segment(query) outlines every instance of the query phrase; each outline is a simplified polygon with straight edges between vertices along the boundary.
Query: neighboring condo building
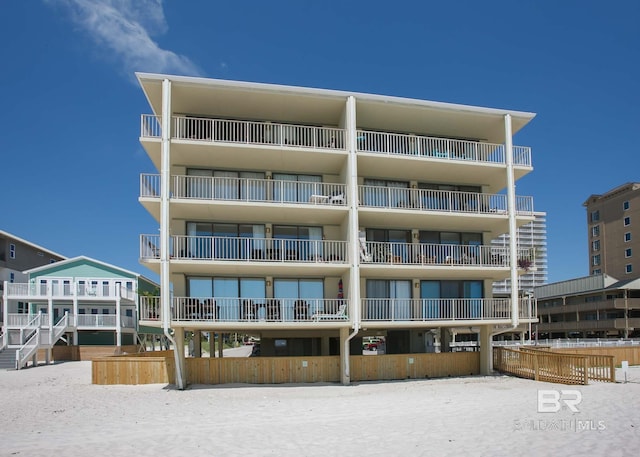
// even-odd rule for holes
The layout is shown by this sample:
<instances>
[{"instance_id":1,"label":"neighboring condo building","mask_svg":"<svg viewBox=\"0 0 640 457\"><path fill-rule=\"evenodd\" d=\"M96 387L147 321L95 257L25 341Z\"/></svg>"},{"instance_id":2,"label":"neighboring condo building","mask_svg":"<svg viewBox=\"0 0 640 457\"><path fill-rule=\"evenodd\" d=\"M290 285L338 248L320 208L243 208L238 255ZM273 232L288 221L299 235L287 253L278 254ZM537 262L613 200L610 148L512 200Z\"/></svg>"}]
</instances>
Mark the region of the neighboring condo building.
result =
<instances>
[{"instance_id":1,"label":"neighboring condo building","mask_svg":"<svg viewBox=\"0 0 640 457\"><path fill-rule=\"evenodd\" d=\"M627 183L600 195L591 195L583 205L586 209L588 234L589 272L594 275L603 274L624 280L634 279L640 277L640 229L640 183Z\"/></svg>"},{"instance_id":2,"label":"neighboring condo building","mask_svg":"<svg viewBox=\"0 0 640 457\"><path fill-rule=\"evenodd\" d=\"M546 212L534 212L534 221L518 228L517 233L517 244L519 248L531 252L533 261L523 274L519 275L518 281L519 285L518 290L524 294L531 293L535 287L546 284L548 279L547 254L547 245ZM507 279L493 283L493 292L495 296L508 296L511 291L511 279ZM492 246L508 246L509 242L508 234L504 234L492 241Z\"/></svg>"},{"instance_id":3,"label":"neighboring condo building","mask_svg":"<svg viewBox=\"0 0 640 457\"><path fill-rule=\"evenodd\" d=\"M151 74L136 75L154 114L142 114L140 140L158 173L140 175L140 202L159 224L160 233L140 235L140 261L161 276L161 296L144 299L140 323L164 328L177 347L176 384L185 385L183 347L186 332L222 333L237 332L260 337L262 356L304 356L339 355L343 383L349 383L349 355L362 354L362 337L383 336L388 354L430 352L438 342L444 351L455 328L472 329L480 335L480 372L491 371L491 335L536 320L535 305L515 292L509 298L493 298L493 283L519 275L517 260L531 254L515 245L516 228L535 221L532 197L515 195L515 181L532 171L531 150L525 146L512 146L512 137L535 116L530 113L341 91ZM515 235L509 245L495 246L490 241L507 232Z\"/></svg>"},{"instance_id":4,"label":"neighboring condo building","mask_svg":"<svg viewBox=\"0 0 640 457\"><path fill-rule=\"evenodd\" d=\"M3 294L5 281L10 283L19 282L25 282L27 277L24 271L36 267L50 264L65 259L66 257L7 232L0 230L0 300ZM2 310L0 308L0 326L4 322Z\"/></svg>"},{"instance_id":5,"label":"neighboring condo building","mask_svg":"<svg viewBox=\"0 0 640 457\"><path fill-rule=\"evenodd\" d=\"M138 274L88 257L81 256L26 270L27 280L17 283L4 282L6 290L3 298L2 307L7 318L3 330L1 349L6 348L4 352L9 352L13 361L18 361L18 368L25 366L41 349L45 351L47 361L52 359L52 352L56 345L73 346L108 346L118 348L137 344L138 318L137 308L139 294L154 295L157 291L157 284Z\"/></svg>"},{"instance_id":6,"label":"neighboring condo building","mask_svg":"<svg viewBox=\"0 0 640 457\"><path fill-rule=\"evenodd\" d=\"M539 323L534 325L539 338L617 338L640 337L640 279L624 280L620 281L608 275L598 274L540 286L535 288L535 296L538 303Z\"/></svg>"}]
</instances>

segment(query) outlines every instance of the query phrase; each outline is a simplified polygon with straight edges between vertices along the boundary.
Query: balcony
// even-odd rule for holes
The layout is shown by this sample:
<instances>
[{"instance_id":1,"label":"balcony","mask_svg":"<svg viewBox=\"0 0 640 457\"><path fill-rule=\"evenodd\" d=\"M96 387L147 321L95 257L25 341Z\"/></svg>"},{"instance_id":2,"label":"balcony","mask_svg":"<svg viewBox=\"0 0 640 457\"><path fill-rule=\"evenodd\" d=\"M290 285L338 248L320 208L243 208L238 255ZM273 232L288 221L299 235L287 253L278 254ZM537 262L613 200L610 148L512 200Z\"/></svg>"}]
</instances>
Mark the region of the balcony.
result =
<instances>
[{"instance_id":1,"label":"balcony","mask_svg":"<svg viewBox=\"0 0 640 457\"><path fill-rule=\"evenodd\" d=\"M408 299L378 298L368 298L362 300L361 314L363 323L372 328L378 323L387 324L392 321L405 324L430 322L437 323L455 322L478 323L484 321L491 321L502 322L511 320L511 300L500 298L457 298L453 299L435 298ZM519 320L536 320L535 302L524 299L519 302Z\"/></svg>"},{"instance_id":2,"label":"balcony","mask_svg":"<svg viewBox=\"0 0 640 457\"><path fill-rule=\"evenodd\" d=\"M198 273L228 273L233 272L246 274L269 275L279 272L285 272L293 267L301 274L317 274L320 268L323 274L341 274L348 266L348 243L343 241L260 238L205 236L189 236L178 235L170 237L169 249L173 272ZM147 261L160 260L160 235L140 235L140 260ZM149 267L154 268L152 262Z\"/></svg>"},{"instance_id":3,"label":"balcony","mask_svg":"<svg viewBox=\"0 0 640 457\"><path fill-rule=\"evenodd\" d=\"M171 125L172 155L173 160L186 166L201 166L205 157L203 147L209 147L206 153L208 160L213 160L220 168L230 168L249 159L255 169L273 169L274 160L287 165L286 169L293 171L302 171L313 169L317 172L339 171L344 163L346 156L345 130L340 128L277 123L173 116ZM160 116L142 114L140 138L157 169L160 169L160 145L161 133ZM278 150L277 157L272 154L265 154L265 149ZM233 148L234 153L229 155L229 148Z\"/></svg>"},{"instance_id":4,"label":"balcony","mask_svg":"<svg viewBox=\"0 0 640 457\"><path fill-rule=\"evenodd\" d=\"M84 300L94 300L98 301L122 299L133 303L136 299L136 292L123 286L112 283L106 284L98 283L94 283L89 280L82 282L62 282L62 280L58 283L49 282L45 283L8 283L6 293L8 300L26 300L41 301L50 299L59 300L67 300L71 301L75 298L80 298Z\"/></svg>"},{"instance_id":5,"label":"balcony","mask_svg":"<svg viewBox=\"0 0 640 457\"><path fill-rule=\"evenodd\" d=\"M171 324L185 323L222 328L246 328L250 323L252 327L271 328L292 325L311 324L316 325L323 322L344 324L349 323L348 310L349 301L345 299L253 298L202 298L174 297L171 303ZM423 327L426 322L434 326L457 323L461 325L471 325L488 322L503 323L511 320L511 300L502 298L476 299L396 299L369 298L361 300L361 322L374 329L378 323L380 328L394 322L411 327ZM141 320L148 323L159 322L162 316L159 297L141 297ZM535 300L522 299L519 304L519 320L537 322Z\"/></svg>"},{"instance_id":6,"label":"balcony","mask_svg":"<svg viewBox=\"0 0 640 457\"><path fill-rule=\"evenodd\" d=\"M383 269L385 277L395 277L402 278L408 275L431 276L438 270L445 270L449 278L484 279L502 280L509 272L510 261L508 248L491 246L475 245L454 245L419 243L385 242L361 241L360 263L363 275L379 275ZM393 268L388 267L393 264Z\"/></svg>"},{"instance_id":7,"label":"balcony","mask_svg":"<svg viewBox=\"0 0 640 457\"><path fill-rule=\"evenodd\" d=\"M507 196L503 194L492 194L468 192L359 185L360 223L364 226L376 226L383 217L388 228L422 227L425 221L424 214L428 213L438 217L438 227L442 230L456 230L463 225L469 230L490 231L497 234L506 232L506 223L508 225ZM533 220L533 198L528 196L515 196L516 216L523 219L520 223L524 224ZM395 211L394 218L388 218L389 210Z\"/></svg>"},{"instance_id":8,"label":"balcony","mask_svg":"<svg viewBox=\"0 0 640 457\"><path fill-rule=\"evenodd\" d=\"M67 328L72 329L86 330L95 329L116 329L117 316L114 314L79 314L77 315L69 314L68 319ZM8 313L7 328L23 328L33 321L36 315L30 314L24 314ZM120 316L121 328L136 329L136 324L135 319L130 316ZM41 327L48 328L50 321L48 314L40 314L39 322ZM58 318L55 323L57 324L62 318Z\"/></svg>"},{"instance_id":9,"label":"balcony","mask_svg":"<svg viewBox=\"0 0 640 457\"><path fill-rule=\"evenodd\" d=\"M412 180L420 180L427 176L436 176L443 182L454 182L472 185L482 182L489 190L498 191L506 186L506 176L505 172L506 160L504 145L472 141L383 132L357 130L358 168L360 175L394 177ZM532 171L530 147L513 146L515 179L518 179Z\"/></svg>"},{"instance_id":10,"label":"balcony","mask_svg":"<svg viewBox=\"0 0 640 457\"><path fill-rule=\"evenodd\" d=\"M189 176L179 175L171 177L171 202L181 203L172 207L172 217L185 219L210 218L212 203L224 208L225 214L228 219L240 222L249 222L262 219L293 223L302 221L326 224L339 224L345 216L347 209L346 184L261 179ZM140 179L140 201L153 216L159 220L160 210L160 174L141 174Z\"/></svg>"},{"instance_id":11,"label":"balcony","mask_svg":"<svg viewBox=\"0 0 640 457\"><path fill-rule=\"evenodd\" d=\"M348 300L341 299L259 298L206 298L174 297L172 301L171 320L173 324L186 323L197 323L206 324L217 327L225 327L232 328L234 324L253 324L252 327L261 326L273 327L277 324L293 325L300 324L339 323L347 326L349 322L348 311ZM162 317L159 297L141 297L141 321L160 321Z\"/></svg>"}]
</instances>

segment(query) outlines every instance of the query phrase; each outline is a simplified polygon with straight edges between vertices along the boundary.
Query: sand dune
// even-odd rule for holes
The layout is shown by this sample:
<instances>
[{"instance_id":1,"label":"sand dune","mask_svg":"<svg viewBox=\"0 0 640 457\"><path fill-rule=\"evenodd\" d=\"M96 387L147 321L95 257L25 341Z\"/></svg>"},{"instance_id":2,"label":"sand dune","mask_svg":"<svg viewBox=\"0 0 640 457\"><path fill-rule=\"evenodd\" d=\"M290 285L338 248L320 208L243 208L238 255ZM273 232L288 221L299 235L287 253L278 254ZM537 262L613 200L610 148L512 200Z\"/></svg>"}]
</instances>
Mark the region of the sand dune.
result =
<instances>
[{"instance_id":1,"label":"sand dune","mask_svg":"<svg viewBox=\"0 0 640 457\"><path fill-rule=\"evenodd\" d=\"M63 453L67 456L137 455L318 456L344 455L391 456L525 455L540 456L614 456L637 455L640 442L640 367L631 367L627 383L608 384L600 383L576 387L536 382L504 376L476 377L357 384L350 386L328 384L251 386L243 385L207 386L195 385L182 392L163 385L127 386L98 386L90 384L90 362L70 362L18 371L0 371L0 397L2 401L0 455L36 456ZM538 393L540 389L576 389L583 395L575 413L565 406L556 413L538 412Z\"/></svg>"}]
</instances>

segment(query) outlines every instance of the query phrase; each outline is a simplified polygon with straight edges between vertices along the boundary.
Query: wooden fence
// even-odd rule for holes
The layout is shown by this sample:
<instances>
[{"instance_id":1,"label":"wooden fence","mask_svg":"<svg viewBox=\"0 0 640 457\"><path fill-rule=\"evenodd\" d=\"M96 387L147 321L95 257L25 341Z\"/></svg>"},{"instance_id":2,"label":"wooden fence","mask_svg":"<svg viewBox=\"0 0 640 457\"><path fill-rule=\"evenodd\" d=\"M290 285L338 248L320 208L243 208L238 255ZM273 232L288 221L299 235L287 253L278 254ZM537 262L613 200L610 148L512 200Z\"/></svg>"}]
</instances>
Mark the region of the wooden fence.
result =
<instances>
[{"instance_id":1,"label":"wooden fence","mask_svg":"<svg viewBox=\"0 0 640 457\"><path fill-rule=\"evenodd\" d=\"M553 351L559 353L583 354L598 355L606 355L613 356L615 366L620 366L622 361L628 361L629 365L640 365L640 346L629 346L611 347L603 346L601 347L566 348L554 348Z\"/></svg>"},{"instance_id":2,"label":"wooden fence","mask_svg":"<svg viewBox=\"0 0 640 457\"><path fill-rule=\"evenodd\" d=\"M480 373L480 352L449 352L447 353L432 353L365 356L350 356L350 363L351 381L357 381L392 380L455 376L476 375Z\"/></svg>"},{"instance_id":3,"label":"wooden fence","mask_svg":"<svg viewBox=\"0 0 640 457\"><path fill-rule=\"evenodd\" d=\"M70 346L64 345L57 345L52 347L52 357L54 361L81 361L92 360L96 358L111 356L123 353L132 353L134 354L138 352L138 346L134 345L116 346L80 346L74 345ZM38 360L43 362L46 358L46 349L38 349Z\"/></svg>"},{"instance_id":4,"label":"wooden fence","mask_svg":"<svg viewBox=\"0 0 640 457\"><path fill-rule=\"evenodd\" d=\"M303 357L187 358L184 362L188 384L215 384L238 383L263 384L294 383L341 382L340 356L310 356ZM394 380L453 376L476 375L480 373L480 352L457 352L455 353L405 354L398 355L350 356L351 381ZM92 383L97 384L135 384L166 383L171 384L175 382L175 364L172 351L157 351L138 354L134 357L127 355L94 359L92 365Z\"/></svg>"},{"instance_id":5,"label":"wooden fence","mask_svg":"<svg viewBox=\"0 0 640 457\"><path fill-rule=\"evenodd\" d=\"M551 353L565 355L579 355L587 357L587 374L588 380L610 382L615 382L615 360L614 356L606 354L595 354L587 351L562 353L554 350L549 347L544 347L540 348L536 347L521 347L521 350L525 351Z\"/></svg>"},{"instance_id":6,"label":"wooden fence","mask_svg":"<svg viewBox=\"0 0 640 457\"><path fill-rule=\"evenodd\" d=\"M312 357L266 357L222 358L186 358L186 371L188 383L193 384L214 384L237 383L264 384L294 383L337 382L341 381L340 356L316 356Z\"/></svg>"},{"instance_id":7,"label":"wooden fence","mask_svg":"<svg viewBox=\"0 0 640 457\"><path fill-rule=\"evenodd\" d=\"M151 384L156 383L171 384L175 382L175 365L172 357L126 356L117 356L115 357L94 358L92 362L92 383L102 385L125 384L129 385L136 384Z\"/></svg>"},{"instance_id":8,"label":"wooden fence","mask_svg":"<svg viewBox=\"0 0 640 457\"><path fill-rule=\"evenodd\" d=\"M542 381L566 384L588 384L589 380L596 381L615 382L615 374L614 357L606 355L565 354L552 351L547 348L526 348L514 349L502 347L495 347L493 353L495 370L516 375L520 377Z\"/></svg>"}]
</instances>

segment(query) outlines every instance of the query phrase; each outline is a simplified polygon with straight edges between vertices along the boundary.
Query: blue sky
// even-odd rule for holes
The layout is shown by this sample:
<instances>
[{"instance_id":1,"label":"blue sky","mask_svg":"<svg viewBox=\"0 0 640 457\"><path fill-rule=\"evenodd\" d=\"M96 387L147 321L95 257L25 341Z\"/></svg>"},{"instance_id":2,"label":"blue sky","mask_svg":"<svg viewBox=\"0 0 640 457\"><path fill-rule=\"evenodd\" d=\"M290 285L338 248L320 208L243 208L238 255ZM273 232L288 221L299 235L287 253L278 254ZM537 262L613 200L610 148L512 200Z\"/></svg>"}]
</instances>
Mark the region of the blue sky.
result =
<instances>
[{"instance_id":1,"label":"blue sky","mask_svg":"<svg viewBox=\"0 0 640 457\"><path fill-rule=\"evenodd\" d=\"M134 78L134 71L169 73L364 92L534 112L538 116L514 138L514 144L532 147L534 172L517 183L517 195L533 195L536 210L547 211L549 281L557 281L588 274L587 229L583 202L592 194L605 192L628 181L639 181L640 149L635 135L640 131L640 1L449 1L274 1L50 0L42 1L4 0L0 5L0 79L1 229L67 256L85 255L157 278L138 262L139 234L157 232L157 224L138 203L140 173L155 171L138 141L140 114L152 112Z\"/></svg>"}]
</instances>

